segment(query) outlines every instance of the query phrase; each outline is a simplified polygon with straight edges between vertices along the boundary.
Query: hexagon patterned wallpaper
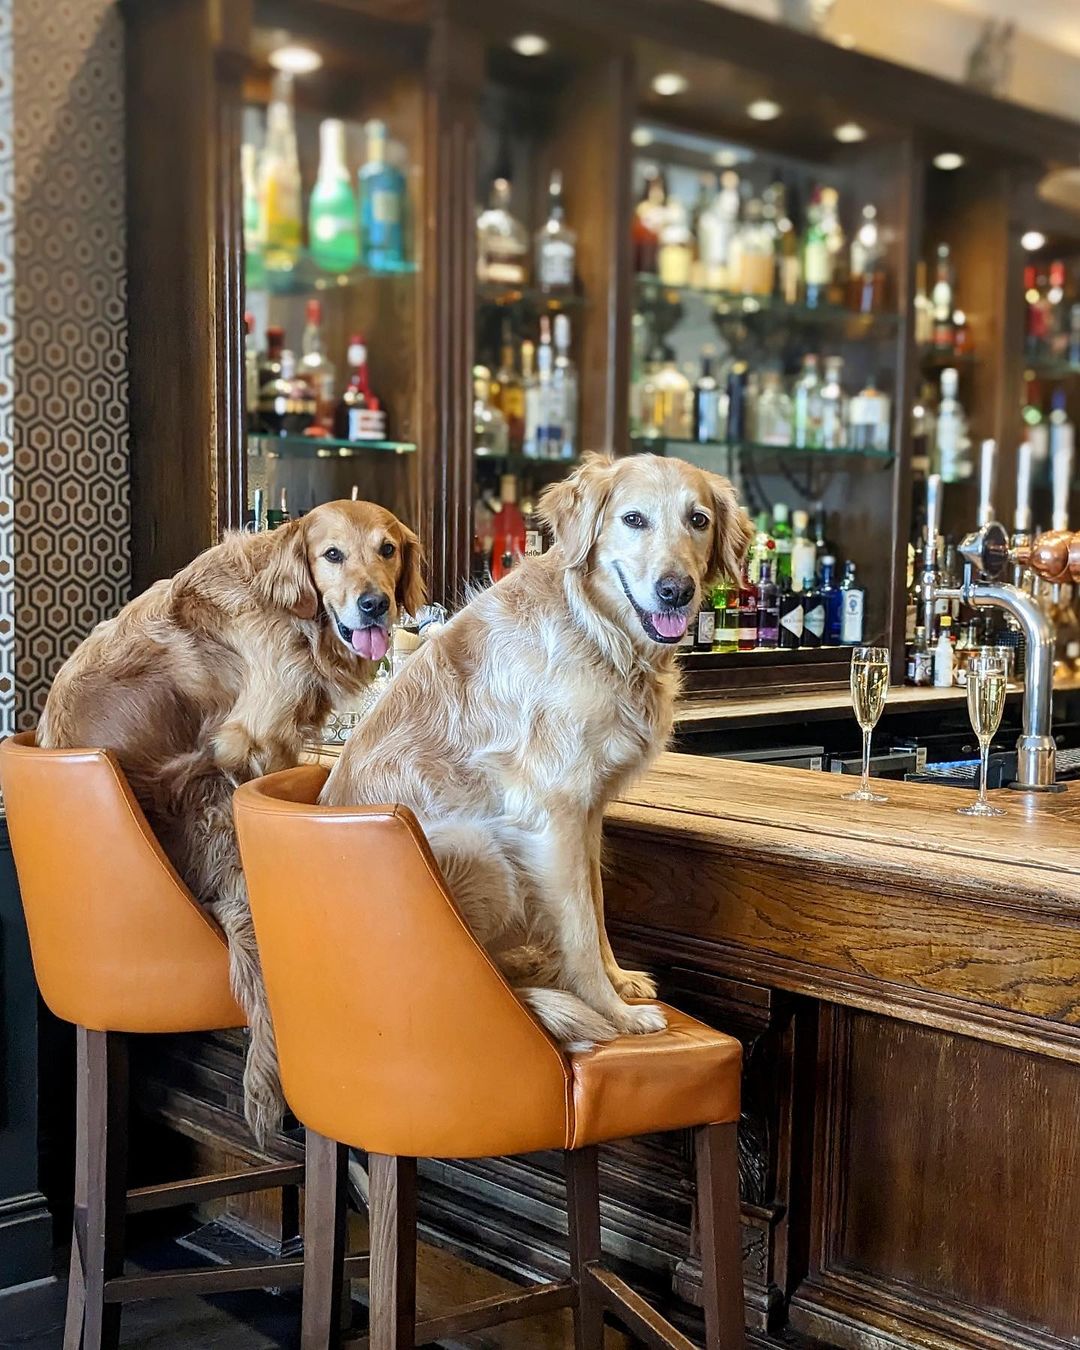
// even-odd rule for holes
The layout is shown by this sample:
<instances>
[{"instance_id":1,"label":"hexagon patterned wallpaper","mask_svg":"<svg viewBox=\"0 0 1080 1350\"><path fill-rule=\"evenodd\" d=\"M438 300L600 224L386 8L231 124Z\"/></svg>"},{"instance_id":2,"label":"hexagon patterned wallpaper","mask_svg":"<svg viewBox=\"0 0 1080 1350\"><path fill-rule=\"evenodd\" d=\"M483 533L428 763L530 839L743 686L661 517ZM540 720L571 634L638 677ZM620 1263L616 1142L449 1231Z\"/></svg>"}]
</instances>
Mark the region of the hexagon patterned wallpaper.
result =
<instances>
[{"instance_id":1,"label":"hexagon patterned wallpaper","mask_svg":"<svg viewBox=\"0 0 1080 1350\"><path fill-rule=\"evenodd\" d=\"M117 611L128 598L130 578L125 287L125 230L122 24L113 0L0 0L14 15L14 414L15 720L19 728L33 727L56 669L95 623ZM0 531L11 510L10 482L0 477ZM11 616L0 602L0 691L3 695L5 623ZM0 152L0 182L11 184L10 145ZM0 594L5 570L12 560L0 547ZM0 419L0 475L4 469L4 424ZM12 83L4 78L0 56L0 93ZM5 358L0 345L0 385Z\"/></svg>"},{"instance_id":2,"label":"hexagon patterned wallpaper","mask_svg":"<svg viewBox=\"0 0 1080 1350\"><path fill-rule=\"evenodd\" d=\"M14 581L13 572L13 450L14 234L14 185L12 128L13 114L13 54L11 0L0 0L0 735L7 735L14 729L15 681Z\"/></svg>"}]
</instances>

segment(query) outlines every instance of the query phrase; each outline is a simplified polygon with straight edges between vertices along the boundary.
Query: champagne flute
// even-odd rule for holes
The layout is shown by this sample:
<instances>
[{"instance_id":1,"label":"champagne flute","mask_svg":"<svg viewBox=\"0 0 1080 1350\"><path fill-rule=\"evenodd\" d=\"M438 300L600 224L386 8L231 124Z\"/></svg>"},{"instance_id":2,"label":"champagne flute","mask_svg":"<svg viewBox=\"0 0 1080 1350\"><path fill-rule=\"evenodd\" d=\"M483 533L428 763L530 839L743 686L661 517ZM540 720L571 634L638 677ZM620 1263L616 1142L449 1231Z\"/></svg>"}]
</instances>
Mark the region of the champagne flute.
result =
<instances>
[{"instance_id":1,"label":"champagne flute","mask_svg":"<svg viewBox=\"0 0 1080 1350\"><path fill-rule=\"evenodd\" d=\"M884 802L888 798L870 790L870 749L872 732L883 710L889 686L889 649L878 647L856 647L853 651L850 680L852 700L856 718L863 733L862 783L858 789L844 795L844 800L871 802Z\"/></svg>"},{"instance_id":2,"label":"champagne flute","mask_svg":"<svg viewBox=\"0 0 1080 1350\"><path fill-rule=\"evenodd\" d=\"M990 744L1000 725L1006 696L1007 676L1006 659L991 649L983 649L969 659L966 687L969 719L980 744L980 775L978 798L972 805L957 809L960 814L989 817L1007 814L1002 808L990 804L987 799L988 765Z\"/></svg>"}]
</instances>

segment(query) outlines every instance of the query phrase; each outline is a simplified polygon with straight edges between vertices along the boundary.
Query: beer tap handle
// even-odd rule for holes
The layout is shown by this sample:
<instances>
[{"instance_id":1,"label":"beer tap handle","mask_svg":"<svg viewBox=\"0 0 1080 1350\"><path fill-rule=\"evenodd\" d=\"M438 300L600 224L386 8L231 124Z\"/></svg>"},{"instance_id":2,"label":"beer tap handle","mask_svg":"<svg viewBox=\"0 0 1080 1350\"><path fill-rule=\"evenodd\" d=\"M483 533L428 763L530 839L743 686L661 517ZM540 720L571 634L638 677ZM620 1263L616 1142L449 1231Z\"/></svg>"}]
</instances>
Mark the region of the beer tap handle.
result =
<instances>
[{"instance_id":1,"label":"beer tap handle","mask_svg":"<svg viewBox=\"0 0 1080 1350\"><path fill-rule=\"evenodd\" d=\"M1074 452L1074 437L1073 428L1070 423L1064 423L1055 429L1052 465L1053 507L1051 524L1054 531L1068 530L1068 508Z\"/></svg>"},{"instance_id":2,"label":"beer tap handle","mask_svg":"<svg viewBox=\"0 0 1080 1350\"><path fill-rule=\"evenodd\" d=\"M937 539L940 532L941 518L941 476L936 473L927 477L926 522L927 533L924 551L924 566L929 567L936 567L937 551Z\"/></svg>"},{"instance_id":3,"label":"beer tap handle","mask_svg":"<svg viewBox=\"0 0 1080 1350\"><path fill-rule=\"evenodd\" d=\"M1031 489L1031 477L1033 453L1031 442L1025 439L1018 448L1017 471L1016 502L1014 517L1014 534L1030 534L1032 526Z\"/></svg>"},{"instance_id":4,"label":"beer tap handle","mask_svg":"<svg viewBox=\"0 0 1080 1350\"><path fill-rule=\"evenodd\" d=\"M992 501L996 463L997 445L995 439L989 438L982 441L981 446L980 475L980 494L977 520L980 527L987 525L994 520L994 511Z\"/></svg>"}]
</instances>

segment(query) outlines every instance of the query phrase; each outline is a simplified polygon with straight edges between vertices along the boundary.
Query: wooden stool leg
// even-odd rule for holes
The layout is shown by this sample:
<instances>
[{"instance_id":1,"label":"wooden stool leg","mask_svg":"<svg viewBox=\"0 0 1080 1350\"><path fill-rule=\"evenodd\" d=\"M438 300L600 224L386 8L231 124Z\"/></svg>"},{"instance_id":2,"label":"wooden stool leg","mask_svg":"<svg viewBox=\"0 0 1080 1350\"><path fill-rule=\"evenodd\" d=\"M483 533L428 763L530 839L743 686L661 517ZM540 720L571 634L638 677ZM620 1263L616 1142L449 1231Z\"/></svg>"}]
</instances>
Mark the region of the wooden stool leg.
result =
<instances>
[{"instance_id":1,"label":"wooden stool leg","mask_svg":"<svg viewBox=\"0 0 1080 1350\"><path fill-rule=\"evenodd\" d=\"M345 1182L347 1163L347 1148L308 1129L306 1133L306 1157L304 1203L304 1260L301 1350L335 1350L341 1339L343 1269L345 1246Z\"/></svg>"},{"instance_id":2,"label":"wooden stool leg","mask_svg":"<svg viewBox=\"0 0 1080 1350\"><path fill-rule=\"evenodd\" d=\"M63 1346L63 1350L81 1350L85 1302L85 1287L82 1250L85 1243L86 1228L88 1127L86 1031L82 1028L76 1028L76 1092L74 1198L71 1249Z\"/></svg>"},{"instance_id":3,"label":"wooden stool leg","mask_svg":"<svg viewBox=\"0 0 1080 1350\"><path fill-rule=\"evenodd\" d=\"M603 1307L586 1275L588 1266L600 1262L601 1252L597 1148L590 1147L564 1153L567 1186L569 1249L572 1278L576 1287L576 1299L574 1307L575 1350L603 1350Z\"/></svg>"},{"instance_id":4,"label":"wooden stool leg","mask_svg":"<svg viewBox=\"0 0 1080 1350\"><path fill-rule=\"evenodd\" d=\"M416 1160L408 1158L369 1154L370 1350L413 1350L415 1336L416 1204Z\"/></svg>"},{"instance_id":5,"label":"wooden stool leg","mask_svg":"<svg viewBox=\"0 0 1080 1350\"><path fill-rule=\"evenodd\" d=\"M737 1139L737 1123L702 1126L695 1133L696 1177L702 1272L702 1288L706 1325L706 1350L741 1350L745 1343Z\"/></svg>"},{"instance_id":6,"label":"wooden stool leg","mask_svg":"<svg viewBox=\"0 0 1080 1350\"><path fill-rule=\"evenodd\" d=\"M86 1082L86 1212L83 1263L85 1298L82 1350L115 1350L119 1342L121 1310L119 1303L105 1304L104 1287L106 1281L123 1273L124 1224L126 1203L128 1070L126 1042L121 1034L79 1030L80 1072L85 1064Z\"/></svg>"}]
</instances>

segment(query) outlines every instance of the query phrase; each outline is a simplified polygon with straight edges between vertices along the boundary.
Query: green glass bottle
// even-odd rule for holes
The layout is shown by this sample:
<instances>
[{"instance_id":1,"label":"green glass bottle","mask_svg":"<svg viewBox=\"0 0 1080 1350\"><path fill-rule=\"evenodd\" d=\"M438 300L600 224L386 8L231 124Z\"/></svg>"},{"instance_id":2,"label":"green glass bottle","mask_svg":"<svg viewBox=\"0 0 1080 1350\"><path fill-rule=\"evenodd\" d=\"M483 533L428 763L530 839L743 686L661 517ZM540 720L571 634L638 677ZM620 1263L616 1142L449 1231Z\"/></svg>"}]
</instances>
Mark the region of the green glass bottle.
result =
<instances>
[{"instance_id":1,"label":"green glass bottle","mask_svg":"<svg viewBox=\"0 0 1080 1350\"><path fill-rule=\"evenodd\" d=\"M316 266L325 271L339 274L347 272L358 264L360 256L359 220L356 199L346 164L344 123L337 119L326 119L320 125L320 159L318 176L309 204L309 243L311 257Z\"/></svg>"},{"instance_id":2,"label":"green glass bottle","mask_svg":"<svg viewBox=\"0 0 1080 1350\"><path fill-rule=\"evenodd\" d=\"M715 613L714 640L713 651L719 653L729 653L739 651L739 587L727 578L715 586L712 595L712 601Z\"/></svg>"}]
</instances>

